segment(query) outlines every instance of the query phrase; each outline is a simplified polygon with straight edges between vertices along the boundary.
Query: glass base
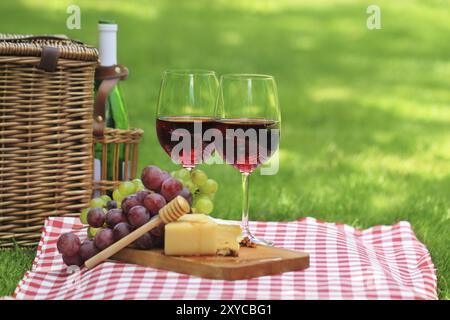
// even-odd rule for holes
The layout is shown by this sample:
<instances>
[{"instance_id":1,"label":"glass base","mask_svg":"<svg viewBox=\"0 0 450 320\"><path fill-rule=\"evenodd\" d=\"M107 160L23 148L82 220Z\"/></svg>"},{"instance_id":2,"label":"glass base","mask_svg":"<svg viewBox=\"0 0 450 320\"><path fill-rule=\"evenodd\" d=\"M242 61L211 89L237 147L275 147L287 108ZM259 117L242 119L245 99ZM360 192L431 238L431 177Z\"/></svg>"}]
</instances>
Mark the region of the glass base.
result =
<instances>
[{"instance_id":1,"label":"glass base","mask_svg":"<svg viewBox=\"0 0 450 320\"><path fill-rule=\"evenodd\" d=\"M254 236L250 231L243 231L242 236L244 238L249 238L251 242L257 244L257 245L274 246L274 242L269 240L262 239Z\"/></svg>"}]
</instances>

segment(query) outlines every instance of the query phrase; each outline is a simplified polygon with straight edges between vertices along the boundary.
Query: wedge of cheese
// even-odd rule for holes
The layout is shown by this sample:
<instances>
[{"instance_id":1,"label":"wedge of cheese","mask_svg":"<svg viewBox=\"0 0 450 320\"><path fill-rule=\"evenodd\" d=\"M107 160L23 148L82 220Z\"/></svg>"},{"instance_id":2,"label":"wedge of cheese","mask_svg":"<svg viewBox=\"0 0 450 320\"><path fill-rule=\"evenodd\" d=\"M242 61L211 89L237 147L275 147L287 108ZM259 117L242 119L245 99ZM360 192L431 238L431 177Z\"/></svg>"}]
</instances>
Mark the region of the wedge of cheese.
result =
<instances>
[{"instance_id":1,"label":"wedge of cheese","mask_svg":"<svg viewBox=\"0 0 450 320\"><path fill-rule=\"evenodd\" d=\"M208 216L203 214L188 214L183 216L177 221L169 223L165 227L165 246L164 250L166 255L176 255L180 256L199 255L211 255L238 256L239 250L239 242L241 234L241 229L239 225L218 224Z\"/></svg>"}]
</instances>

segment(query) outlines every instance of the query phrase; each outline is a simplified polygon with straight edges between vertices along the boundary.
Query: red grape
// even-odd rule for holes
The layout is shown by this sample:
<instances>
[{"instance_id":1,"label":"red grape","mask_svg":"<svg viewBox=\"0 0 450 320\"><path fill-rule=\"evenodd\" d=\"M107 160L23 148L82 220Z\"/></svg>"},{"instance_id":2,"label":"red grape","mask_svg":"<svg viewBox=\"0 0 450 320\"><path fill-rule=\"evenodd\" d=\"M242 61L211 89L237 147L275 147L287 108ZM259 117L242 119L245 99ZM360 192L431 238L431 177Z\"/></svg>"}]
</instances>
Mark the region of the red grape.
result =
<instances>
[{"instance_id":1,"label":"red grape","mask_svg":"<svg viewBox=\"0 0 450 320\"><path fill-rule=\"evenodd\" d=\"M135 246L139 249L152 249L153 247L153 239L152 235L148 232L147 232L139 238L134 242Z\"/></svg>"},{"instance_id":2,"label":"red grape","mask_svg":"<svg viewBox=\"0 0 450 320\"><path fill-rule=\"evenodd\" d=\"M132 226L125 222L120 222L114 227L113 231L113 235L114 241L117 241L129 234L133 230Z\"/></svg>"},{"instance_id":3,"label":"red grape","mask_svg":"<svg viewBox=\"0 0 450 320\"><path fill-rule=\"evenodd\" d=\"M140 203L142 205L146 196L149 195L149 192L144 190L140 190L142 191L138 191L135 195L136 195L137 199Z\"/></svg>"},{"instance_id":4,"label":"red grape","mask_svg":"<svg viewBox=\"0 0 450 320\"><path fill-rule=\"evenodd\" d=\"M95 245L94 241L89 239L87 239L82 243L80 247L79 254L82 260L85 261L97 254L99 251L99 250Z\"/></svg>"},{"instance_id":5,"label":"red grape","mask_svg":"<svg viewBox=\"0 0 450 320\"><path fill-rule=\"evenodd\" d=\"M141 176L141 180L145 187L150 190L157 191L160 189L161 185L163 182L167 177L160 168L159 168L155 166L148 166L143 169Z\"/></svg>"},{"instance_id":6,"label":"red grape","mask_svg":"<svg viewBox=\"0 0 450 320\"><path fill-rule=\"evenodd\" d=\"M139 227L143 225L150 220L150 215L148 211L145 207L138 205L131 208L128 213L128 220L131 225L135 227Z\"/></svg>"},{"instance_id":7,"label":"red grape","mask_svg":"<svg viewBox=\"0 0 450 320\"><path fill-rule=\"evenodd\" d=\"M94 239L95 245L98 249L102 250L114 243L113 233L111 229L105 228L103 228L97 232Z\"/></svg>"},{"instance_id":8,"label":"red grape","mask_svg":"<svg viewBox=\"0 0 450 320\"><path fill-rule=\"evenodd\" d=\"M105 214L102 208L98 207L94 207L89 210L87 216L87 220L89 225L95 228L98 228L104 225L105 219Z\"/></svg>"},{"instance_id":9,"label":"red grape","mask_svg":"<svg viewBox=\"0 0 450 320\"><path fill-rule=\"evenodd\" d=\"M163 170L162 177L162 183L165 183L163 182L170 178L172 178L172 177L168 172L164 171ZM155 191L160 192L161 188L161 187L157 190ZM162 184L161 185L162 187Z\"/></svg>"},{"instance_id":10,"label":"red grape","mask_svg":"<svg viewBox=\"0 0 450 320\"><path fill-rule=\"evenodd\" d=\"M149 233L152 235L153 242L153 246L156 248L160 248L164 247L164 238L165 230L164 225L162 225L152 229Z\"/></svg>"},{"instance_id":11,"label":"red grape","mask_svg":"<svg viewBox=\"0 0 450 320\"><path fill-rule=\"evenodd\" d=\"M188 188L184 187L180 193L178 194L181 196L186 199L189 203L191 205L192 205L193 199L192 193L190 192Z\"/></svg>"},{"instance_id":12,"label":"red grape","mask_svg":"<svg viewBox=\"0 0 450 320\"><path fill-rule=\"evenodd\" d=\"M106 205L106 209L108 210L117 208L117 202L115 200L111 200L107 202Z\"/></svg>"},{"instance_id":13,"label":"red grape","mask_svg":"<svg viewBox=\"0 0 450 320\"><path fill-rule=\"evenodd\" d=\"M164 248L164 237L156 237L153 235L152 234L153 246L155 248Z\"/></svg>"},{"instance_id":14,"label":"red grape","mask_svg":"<svg viewBox=\"0 0 450 320\"><path fill-rule=\"evenodd\" d=\"M80 248L81 242L78 236L72 233L65 233L60 236L57 242L57 248L59 252L63 255L68 256L73 256L77 254Z\"/></svg>"},{"instance_id":15,"label":"red grape","mask_svg":"<svg viewBox=\"0 0 450 320\"><path fill-rule=\"evenodd\" d=\"M182 183L178 180L173 178L170 178L165 180L161 187L161 193L162 195L166 200L168 202L175 198L182 191L183 187Z\"/></svg>"},{"instance_id":16,"label":"red grape","mask_svg":"<svg viewBox=\"0 0 450 320\"><path fill-rule=\"evenodd\" d=\"M106 223L109 228L114 228L115 225L121 222L125 222L127 221L126 217L123 213L121 209L112 209L108 211L106 215Z\"/></svg>"},{"instance_id":17,"label":"red grape","mask_svg":"<svg viewBox=\"0 0 450 320\"><path fill-rule=\"evenodd\" d=\"M164 237L165 230L164 225L159 225L161 226L156 227L149 231L154 237Z\"/></svg>"},{"instance_id":18,"label":"red grape","mask_svg":"<svg viewBox=\"0 0 450 320\"><path fill-rule=\"evenodd\" d=\"M166 205L166 201L164 197L157 193L153 193L146 196L143 203L144 207L150 212L151 216L158 214L159 210Z\"/></svg>"},{"instance_id":19,"label":"red grape","mask_svg":"<svg viewBox=\"0 0 450 320\"><path fill-rule=\"evenodd\" d=\"M141 204L138 199L136 195L129 195L122 200L121 207L123 211L124 214L128 214L129 210L133 207Z\"/></svg>"},{"instance_id":20,"label":"red grape","mask_svg":"<svg viewBox=\"0 0 450 320\"><path fill-rule=\"evenodd\" d=\"M71 256L64 255L62 256L63 262L68 266L70 266L74 265L79 266L79 267L83 265L83 261L79 253L76 254Z\"/></svg>"}]
</instances>

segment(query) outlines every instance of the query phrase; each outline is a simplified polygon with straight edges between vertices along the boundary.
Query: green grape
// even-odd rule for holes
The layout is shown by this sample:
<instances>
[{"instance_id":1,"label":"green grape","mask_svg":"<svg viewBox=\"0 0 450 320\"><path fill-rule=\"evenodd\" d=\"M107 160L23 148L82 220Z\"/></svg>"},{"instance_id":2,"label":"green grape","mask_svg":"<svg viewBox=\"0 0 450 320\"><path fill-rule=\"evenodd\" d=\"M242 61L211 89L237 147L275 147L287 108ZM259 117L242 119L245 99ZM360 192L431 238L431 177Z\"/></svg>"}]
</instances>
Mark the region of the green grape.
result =
<instances>
[{"instance_id":1,"label":"green grape","mask_svg":"<svg viewBox=\"0 0 450 320\"><path fill-rule=\"evenodd\" d=\"M198 189L198 187L190 180L188 181L184 183L183 182L184 187L188 188L188 189L193 195Z\"/></svg>"},{"instance_id":2,"label":"green grape","mask_svg":"<svg viewBox=\"0 0 450 320\"><path fill-rule=\"evenodd\" d=\"M197 169L192 171L191 176L192 181L199 187L203 186L207 181L208 179L207 175L201 170L200 170Z\"/></svg>"},{"instance_id":3,"label":"green grape","mask_svg":"<svg viewBox=\"0 0 450 320\"><path fill-rule=\"evenodd\" d=\"M178 181L184 185L186 183L184 181L179 178L173 178Z\"/></svg>"},{"instance_id":4,"label":"green grape","mask_svg":"<svg viewBox=\"0 0 450 320\"><path fill-rule=\"evenodd\" d=\"M194 204L195 210L199 212L199 213L210 214L213 210L213 202L207 197L200 197L200 199L196 199L196 201L194 201Z\"/></svg>"},{"instance_id":5,"label":"green grape","mask_svg":"<svg viewBox=\"0 0 450 320\"><path fill-rule=\"evenodd\" d=\"M80 214L80 219L81 223L86 225L87 223L88 225L87 218L87 214L89 210L89 208L86 208L82 210Z\"/></svg>"},{"instance_id":6,"label":"green grape","mask_svg":"<svg viewBox=\"0 0 450 320\"><path fill-rule=\"evenodd\" d=\"M140 179L135 179L131 182L134 184L135 188L135 192L137 192L145 189L145 187Z\"/></svg>"},{"instance_id":7,"label":"green grape","mask_svg":"<svg viewBox=\"0 0 450 320\"><path fill-rule=\"evenodd\" d=\"M187 181L186 179L186 181L181 178L179 174L179 171L176 171L172 177L180 182L184 185Z\"/></svg>"},{"instance_id":8,"label":"green grape","mask_svg":"<svg viewBox=\"0 0 450 320\"><path fill-rule=\"evenodd\" d=\"M113 191L113 199L117 201L123 199L123 195L121 195L119 189L117 189Z\"/></svg>"},{"instance_id":9,"label":"green grape","mask_svg":"<svg viewBox=\"0 0 450 320\"><path fill-rule=\"evenodd\" d=\"M121 194L125 196L129 195L134 193L136 188L135 187L134 183L129 181L125 181L120 184L118 189Z\"/></svg>"},{"instance_id":10,"label":"green grape","mask_svg":"<svg viewBox=\"0 0 450 320\"><path fill-rule=\"evenodd\" d=\"M103 195L99 197L103 200L104 204L103 206L106 206L107 202L113 200L107 195Z\"/></svg>"},{"instance_id":11,"label":"green grape","mask_svg":"<svg viewBox=\"0 0 450 320\"><path fill-rule=\"evenodd\" d=\"M212 201L212 199L210 195L202 194L198 193L194 195L193 202L193 206L195 207L198 201L199 202L200 200L211 201Z\"/></svg>"},{"instance_id":12,"label":"green grape","mask_svg":"<svg viewBox=\"0 0 450 320\"><path fill-rule=\"evenodd\" d=\"M210 200L210 199L209 195L203 194L199 194L201 193L197 194L196 194L194 199L194 203L199 200L204 199Z\"/></svg>"},{"instance_id":13,"label":"green grape","mask_svg":"<svg viewBox=\"0 0 450 320\"><path fill-rule=\"evenodd\" d=\"M214 200L215 196L215 193L210 193L212 194L200 194L206 196L207 197L211 200Z\"/></svg>"},{"instance_id":14,"label":"green grape","mask_svg":"<svg viewBox=\"0 0 450 320\"><path fill-rule=\"evenodd\" d=\"M179 170L176 170L171 172L171 176L176 179L180 178L179 177Z\"/></svg>"},{"instance_id":15,"label":"green grape","mask_svg":"<svg viewBox=\"0 0 450 320\"><path fill-rule=\"evenodd\" d=\"M103 199L99 197L100 198L95 198L91 200L90 201L89 206L90 204L90 208L99 207L103 207L105 204Z\"/></svg>"},{"instance_id":16,"label":"green grape","mask_svg":"<svg viewBox=\"0 0 450 320\"><path fill-rule=\"evenodd\" d=\"M120 205L124 197L117 188L113 192L113 198L117 203L118 207L120 207Z\"/></svg>"},{"instance_id":17,"label":"green grape","mask_svg":"<svg viewBox=\"0 0 450 320\"><path fill-rule=\"evenodd\" d=\"M205 184L199 187L200 192L204 194L213 194L217 192L218 188L218 184L215 180L211 179L208 179Z\"/></svg>"},{"instance_id":18,"label":"green grape","mask_svg":"<svg viewBox=\"0 0 450 320\"><path fill-rule=\"evenodd\" d=\"M94 228L90 226L89 226L87 230L87 234L89 238L94 238L99 229L102 229L100 228Z\"/></svg>"},{"instance_id":19,"label":"green grape","mask_svg":"<svg viewBox=\"0 0 450 320\"><path fill-rule=\"evenodd\" d=\"M189 170L188 170L184 168L182 169L180 169L177 173L177 177L182 180L185 181L189 181L191 179Z\"/></svg>"}]
</instances>

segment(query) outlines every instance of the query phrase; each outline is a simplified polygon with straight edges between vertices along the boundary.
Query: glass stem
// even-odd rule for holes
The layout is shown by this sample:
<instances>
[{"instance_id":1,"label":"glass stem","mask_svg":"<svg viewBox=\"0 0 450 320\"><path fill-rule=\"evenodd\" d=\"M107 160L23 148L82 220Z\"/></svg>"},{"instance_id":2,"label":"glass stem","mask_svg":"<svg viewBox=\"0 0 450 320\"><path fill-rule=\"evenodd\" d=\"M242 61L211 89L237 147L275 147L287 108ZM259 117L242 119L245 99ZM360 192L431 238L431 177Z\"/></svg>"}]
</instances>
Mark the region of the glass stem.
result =
<instances>
[{"instance_id":1,"label":"glass stem","mask_svg":"<svg viewBox=\"0 0 450 320\"><path fill-rule=\"evenodd\" d=\"M250 173L244 173L246 172L242 173L242 188L243 192L242 205L242 220L241 225L243 232L243 237L247 236L251 237L251 234L249 228L249 179Z\"/></svg>"}]
</instances>

